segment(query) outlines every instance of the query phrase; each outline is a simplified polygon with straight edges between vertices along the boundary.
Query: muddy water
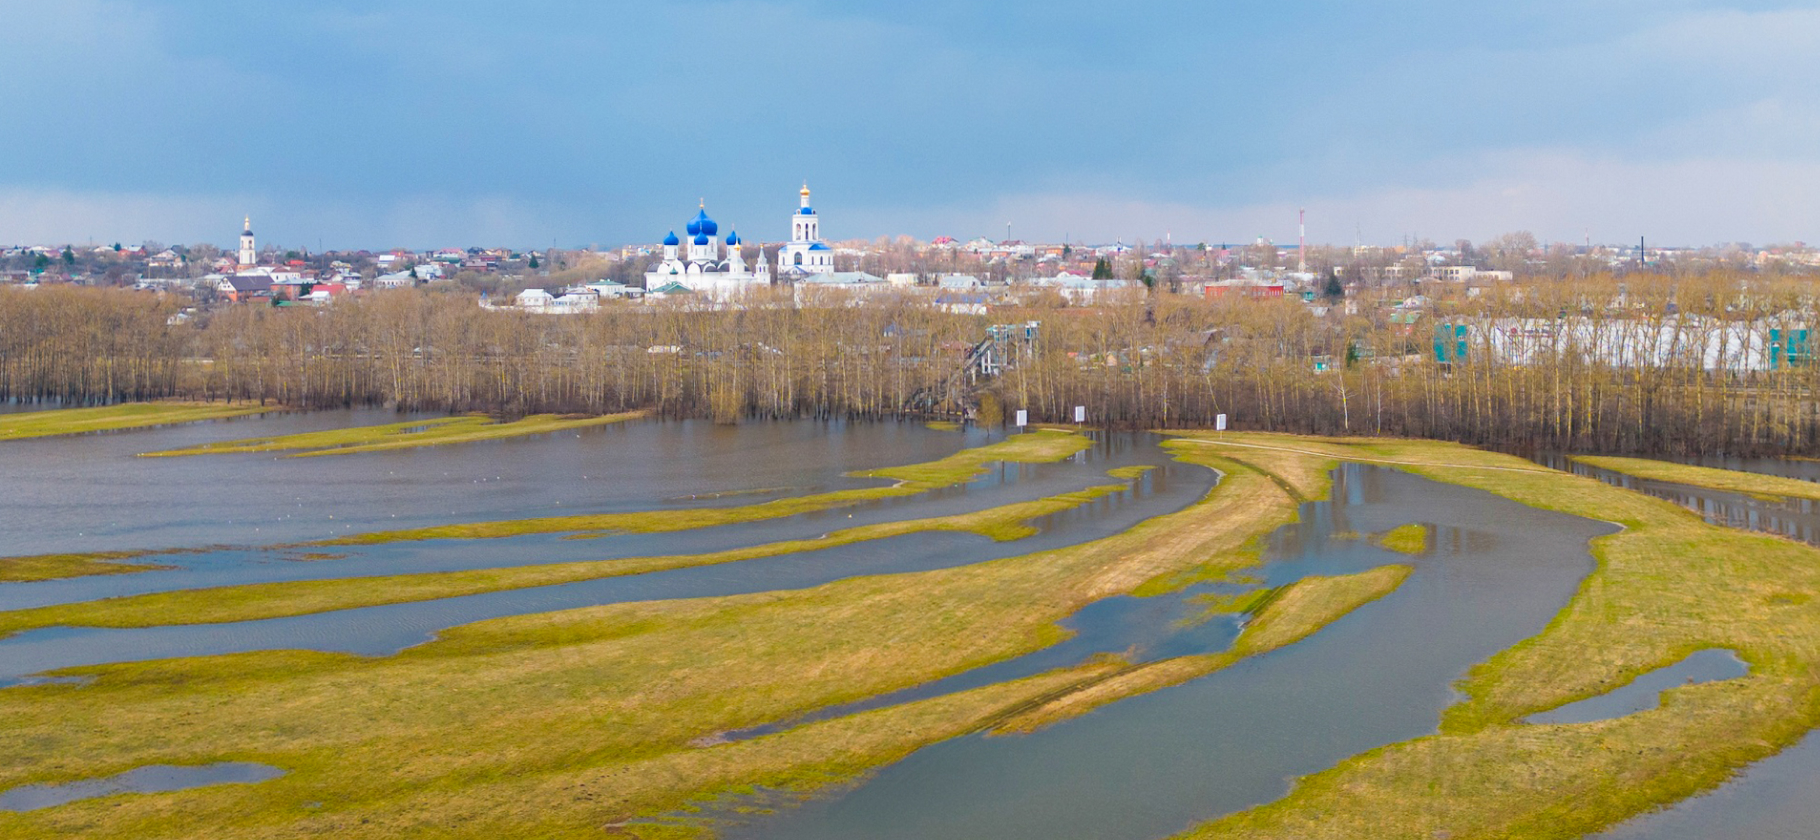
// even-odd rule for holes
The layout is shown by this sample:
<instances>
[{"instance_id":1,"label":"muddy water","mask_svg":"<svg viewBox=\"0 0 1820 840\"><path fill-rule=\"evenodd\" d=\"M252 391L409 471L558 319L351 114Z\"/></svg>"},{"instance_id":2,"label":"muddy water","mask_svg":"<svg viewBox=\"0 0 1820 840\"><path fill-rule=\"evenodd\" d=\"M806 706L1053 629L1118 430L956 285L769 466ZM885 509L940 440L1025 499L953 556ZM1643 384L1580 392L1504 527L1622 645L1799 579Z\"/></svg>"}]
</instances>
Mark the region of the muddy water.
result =
<instances>
[{"instance_id":1,"label":"muddy water","mask_svg":"<svg viewBox=\"0 0 1820 840\"><path fill-rule=\"evenodd\" d=\"M1093 485L1116 484L1105 472L1120 466L1157 462L1154 444L1146 438L1121 434L1101 437L1092 448L1057 464L998 464L973 482L923 493L772 520L661 534L624 534L578 541L559 534L488 540L439 540L382 545L282 549L232 548L150 557L146 561L179 567L173 570L0 585L0 611L165 591L268 582L407 574L718 551L744 546L817 537L829 531L888 521L946 516L1051 496ZM825 459L819 478L825 485L855 481L841 476L850 459ZM727 461L749 481L768 469L760 451L743 456L754 463ZM685 436L715 427L669 424L666 434ZM657 497L625 505L636 510L672 507ZM721 498L715 506L733 506L757 501L749 497ZM680 474L671 478L672 485L703 481L705 477ZM451 494L478 492L469 487L455 487ZM323 459L285 462L312 463Z\"/></svg>"},{"instance_id":2,"label":"muddy water","mask_svg":"<svg viewBox=\"0 0 1820 840\"><path fill-rule=\"evenodd\" d=\"M811 587L846 577L919 571L956 566L1071 545L1115 534L1149 518L1180 509L1204 497L1215 481L1211 470L1174 462L1150 435L1117 435L1096 447L1097 456L1083 455L1083 463L1093 463L1103 484L1107 465L1147 464L1155 467L1125 490L1065 512L1033 520L1037 535L1001 544L972 534L925 533L735 563L286 618L225 624L132 629L48 628L0 640L0 683L16 681L42 671L73 666L275 649L306 649L382 655L426 641L441 629L487 619L630 601L703 597Z\"/></svg>"},{"instance_id":3,"label":"muddy water","mask_svg":"<svg viewBox=\"0 0 1820 840\"><path fill-rule=\"evenodd\" d=\"M132 431L0 442L0 555L297 542L353 533L459 522L684 506L739 504L784 495L881 483L842 477L850 471L932 460L986 440L983 433L936 432L914 423L759 423L725 426L696 422L638 421L535 437L347 456L283 458L279 452L136 459L135 454L218 441L395 422L413 417L379 409L285 414ZM740 489L773 491L728 499L711 495Z\"/></svg>"},{"instance_id":4,"label":"muddy water","mask_svg":"<svg viewBox=\"0 0 1820 840\"><path fill-rule=\"evenodd\" d=\"M1454 699L1451 685L1469 666L1542 629L1594 566L1586 544L1614 526L1532 509L1497 497L1379 468L1348 464L1339 471L1333 501L1304 505L1300 520L1271 537L1262 573L1273 586L1314 574L1347 574L1394 562L1410 562L1416 570L1398 591L1351 614L1302 642L1186 684L1124 701L1028 736L960 738L923 749L850 790L725 832L735 838L1023 838L1109 840L1165 837L1196 823L1281 797L1293 776L1319 771L1361 751L1434 732L1440 711ZM1409 522L1428 524L1433 549L1414 559L1382 551L1352 534L1381 532ZM1223 648L1229 641L1217 635L1203 640L1205 653Z\"/></svg>"}]
</instances>

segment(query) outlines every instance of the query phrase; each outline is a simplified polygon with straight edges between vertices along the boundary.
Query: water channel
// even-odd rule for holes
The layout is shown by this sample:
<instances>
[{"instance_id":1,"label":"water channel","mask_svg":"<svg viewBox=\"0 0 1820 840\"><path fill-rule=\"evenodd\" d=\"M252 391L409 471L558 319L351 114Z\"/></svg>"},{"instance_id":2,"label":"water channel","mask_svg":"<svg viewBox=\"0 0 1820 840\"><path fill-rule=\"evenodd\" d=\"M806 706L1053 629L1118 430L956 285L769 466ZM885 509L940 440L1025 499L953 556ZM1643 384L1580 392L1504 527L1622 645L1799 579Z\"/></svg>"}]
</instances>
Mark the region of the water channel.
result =
<instances>
[{"instance_id":1,"label":"water channel","mask_svg":"<svg viewBox=\"0 0 1820 840\"><path fill-rule=\"evenodd\" d=\"M1469 666L1542 629L1594 567L1587 542L1614 526L1524 507L1491 495L1372 466L1347 465L1339 469L1332 501L1303 505L1300 521L1272 535L1261 572L1270 586L1309 576L1353 573L1394 562L1410 562L1416 570L1397 592L1361 608L1304 641L1183 685L1126 700L1027 736L967 736L925 748L850 789L723 831L730 838L956 838L1138 840L1168 836L1197 823L1279 798L1295 776L1318 771L1365 750L1434 732L1441 710L1455 699L1452 685ZM1432 549L1413 559L1379 549L1357 537L1413 522L1429 527ZM1229 643L1229 634L1207 634L1204 649L1175 652L1211 652Z\"/></svg>"}]
</instances>

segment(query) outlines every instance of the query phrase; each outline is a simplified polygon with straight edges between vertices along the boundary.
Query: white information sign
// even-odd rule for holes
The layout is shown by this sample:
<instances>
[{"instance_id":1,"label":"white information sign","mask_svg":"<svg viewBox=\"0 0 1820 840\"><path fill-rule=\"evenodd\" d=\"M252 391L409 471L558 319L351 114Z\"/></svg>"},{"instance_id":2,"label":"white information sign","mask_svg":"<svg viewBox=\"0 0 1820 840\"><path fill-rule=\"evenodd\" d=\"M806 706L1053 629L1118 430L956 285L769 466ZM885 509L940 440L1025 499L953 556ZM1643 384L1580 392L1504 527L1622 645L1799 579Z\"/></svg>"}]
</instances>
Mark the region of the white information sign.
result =
<instances>
[{"instance_id":1,"label":"white information sign","mask_svg":"<svg viewBox=\"0 0 1820 840\"><path fill-rule=\"evenodd\" d=\"M1027 426L1028 422L1028 414L1027 410L1019 409L1016 413L1015 425L1020 428Z\"/></svg>"},{"instance_id":2,"label":"white information sign","mask_svg":"<svg viewBox=\"0 0 1820 840\"><path fill-rule=\"evenodd\" d=\"M1076 406L1074 409L1074 422L1078 424L1086 422L1086 410L1085 406Z\"/></svg>"},{"instance_id":3,"label":"white information sign","mask_svg":"<svg viewBox=\"0 0 1820 840\"><path fill-rule=\"evenodd\" d=\"M1227 414L1221 413L1216 416L1216 431L1225 431L1227 428Z\"/></svg>"}]
</instances>

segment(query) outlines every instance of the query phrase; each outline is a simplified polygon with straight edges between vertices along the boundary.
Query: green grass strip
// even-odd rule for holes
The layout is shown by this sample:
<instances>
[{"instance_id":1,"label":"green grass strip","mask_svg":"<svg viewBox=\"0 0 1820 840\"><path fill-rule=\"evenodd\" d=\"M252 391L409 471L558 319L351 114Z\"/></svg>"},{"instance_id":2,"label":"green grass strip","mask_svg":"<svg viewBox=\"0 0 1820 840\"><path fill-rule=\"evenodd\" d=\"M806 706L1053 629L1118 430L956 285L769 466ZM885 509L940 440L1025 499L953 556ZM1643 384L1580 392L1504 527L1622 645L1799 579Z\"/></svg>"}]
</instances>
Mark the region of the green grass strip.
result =
<instances>
[{"instance_id":1,"label":"green grass strip","mask_svg":"<svg viewBox=\"0 0 1820 840\"><path fill-rule=\"evenodd\" d=\"M267 438L253 438L205 444L177 449L142 453L139 457L172 457L214 454L285 451L296 457L365 453L478 442L553 433L622 422L644 416L644 411L604 415L534 415L510 422L502 422L483 414L435 418L303 433Z\"/></svg>"},{"instance_id":2,"label":"green grass strip","mask_svg":"<svg viewBox=\"0 0 1820 840\"><path fill-rule=\"evenodd\" d=\"M135 429L231 418L282 410L275 407L244 404L180 402L154 402L150 403L131 403L109 406L0 414L0 441Z\"/></svg>"}]
</instances>

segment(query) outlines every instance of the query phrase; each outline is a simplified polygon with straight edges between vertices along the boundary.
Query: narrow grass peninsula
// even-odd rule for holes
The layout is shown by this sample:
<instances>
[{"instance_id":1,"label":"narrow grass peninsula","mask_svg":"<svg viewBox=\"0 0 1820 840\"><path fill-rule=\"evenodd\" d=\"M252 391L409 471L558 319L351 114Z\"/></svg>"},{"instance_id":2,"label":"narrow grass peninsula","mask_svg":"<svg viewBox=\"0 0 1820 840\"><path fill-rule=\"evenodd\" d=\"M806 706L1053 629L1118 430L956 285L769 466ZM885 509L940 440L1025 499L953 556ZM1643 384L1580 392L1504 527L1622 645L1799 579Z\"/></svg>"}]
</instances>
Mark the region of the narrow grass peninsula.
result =
<instances>
[{"instance_id":1,"label":"narrow grass peninsula","mask_svg":"<svg viewBox=\"0 0 1820 840\"><path fill-rule=\"evenodd\" d=\"M1785 477L1742 472L1641 458L1598 456L1574 456L1572 460L1594 468L1610 470L1637 478L1682 484L1761 497L1775 497L1820 500L1820 483Z\"/></svg>"},{"instance_id":2,"label":"narrow grass peninsula","mask_svg":"<svg viewBox=\"0 0 1820 840\"><path fill-rule=\"evenodd\" d=\"M460 444L546 434L623 422L645 416L647 412L625 412L605 415L534 415L505 423L483 414L434 418L294 434L269 438L254 438L203 444L178 449L141 453L139 457L172 457L214 454L260 452L291 452L290 457L352 454Z\"/></svg>"},{"instance_id":3,"label":"narrow grass peninsula","mask_svg":"<svg viewBox=\"0 0 1820 840\"><path fill-rule=\"evenodd\" d=\"M137 429L239 417L282 410L274 406L243 403L172 402L130 403L99 407L48 410L0 414L0 441Z\"/></svg>"},{"instance_id":4,"label":"narrow grass peninsula","mask_svg":"<svg viewBox=\"0 0 1820 840\"><path fill-rule=\"evenodd\" d=\"M99 552L84 554L53 554L0 558L0 582L28 582L98 575L124 574L169 568L163 565L147 563L129 563L123 561L148 556L142 552Z\"/></svg>"}]
</instances>

